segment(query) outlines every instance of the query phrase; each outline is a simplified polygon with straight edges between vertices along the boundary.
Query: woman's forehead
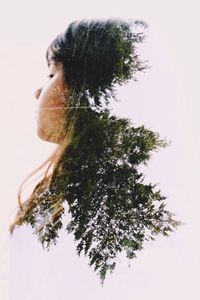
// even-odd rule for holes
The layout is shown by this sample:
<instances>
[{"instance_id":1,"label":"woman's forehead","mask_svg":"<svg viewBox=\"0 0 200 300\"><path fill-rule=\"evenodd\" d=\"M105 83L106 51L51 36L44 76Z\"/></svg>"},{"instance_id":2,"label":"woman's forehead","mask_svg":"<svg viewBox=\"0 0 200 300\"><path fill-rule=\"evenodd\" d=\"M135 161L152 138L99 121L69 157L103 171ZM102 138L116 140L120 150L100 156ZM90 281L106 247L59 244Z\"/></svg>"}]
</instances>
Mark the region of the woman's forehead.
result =
<instances>
[{"instance_id":1,"label":"woman's forehead","mask_svg":"<svg viewBox=\"0 0 200 300\"><path fill-rule=\"evenodd\" d=\"M48 66L49 68L52 64L53 65L57 67L58 67L62 65L62 62L60 61L56 61L55 58L53 51L49 48L48 47L47 54L47 60Z\"/></svg>"},{"instance_id":2,"label":"woman's forehead","mask_svg":"<svg viewBox=\"0 0 200 300\"><path fill-rule=\"evenodd\" d=\"M51 64L55 64L56 66L56 62L54 58L54 54L50 47L47 49L46 59L47 57L47 63L49 67L50 65Z\"/></svg>"},{"instance_id":3,"label":"woman's forehead","mask_svg":"<svg viewBox=\"0 0 200 300\"><path fill-rule=\"evenodd\" d=\"M48 60L51 61L53 60L54 54L52 50L50 49L52 48L48 48L47 53Z\"/></svg>"}]
</instances>

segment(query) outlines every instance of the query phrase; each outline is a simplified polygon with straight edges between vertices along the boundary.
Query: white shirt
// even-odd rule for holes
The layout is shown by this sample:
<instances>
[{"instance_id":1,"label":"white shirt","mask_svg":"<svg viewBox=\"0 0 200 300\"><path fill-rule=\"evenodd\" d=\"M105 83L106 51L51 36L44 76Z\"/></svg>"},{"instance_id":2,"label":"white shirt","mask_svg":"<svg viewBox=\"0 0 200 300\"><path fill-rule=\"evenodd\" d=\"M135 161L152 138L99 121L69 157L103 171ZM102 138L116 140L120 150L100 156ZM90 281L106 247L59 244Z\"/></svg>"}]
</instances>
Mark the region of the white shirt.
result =
<instances>
[{"instance_id":1,"label":"white shirt","mask_svg":"<svg viewBox=\"0 0 200 300\"><path fill-rule=\"evenodd\" d=\"M111 292L114 300L120 300L124 299L122 286L124 278L116 277L117 271L112 274L108 273L103 288L99 277L88 264L88 259L81 254L80 258L76 252L76 244L73 238L73 234L68 234L63 225L56 246L52 245L49 251L43 249L41 243L37 240L37 236L33 234L31 226L24 225L15 229L12 236L8 238L8 242L10 250L8 285L9 300L65 300L69 298L74 300L79 299L91 300L95 299L111 299ZM126 271L129 271L126 263Z\"/></svg>"}]
</instances>

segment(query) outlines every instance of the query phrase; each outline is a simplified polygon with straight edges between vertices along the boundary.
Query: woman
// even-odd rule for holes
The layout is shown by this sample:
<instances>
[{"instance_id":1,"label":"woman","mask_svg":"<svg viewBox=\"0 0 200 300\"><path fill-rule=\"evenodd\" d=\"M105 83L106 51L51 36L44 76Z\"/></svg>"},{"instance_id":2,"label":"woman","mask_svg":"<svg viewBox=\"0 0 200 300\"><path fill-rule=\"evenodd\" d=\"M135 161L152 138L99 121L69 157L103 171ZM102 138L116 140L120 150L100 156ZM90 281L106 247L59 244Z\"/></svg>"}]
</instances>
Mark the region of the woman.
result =
<instances>
[{"instance_id":1,"label":"woman","mask_svg":"<svg viewBox=\"0 0 200 300\"><path fill-rule=\"evenodd\" d=\"M145 36L143 32L133 32L134 28L147 27L143 22L117 19L97 20L84 20L72 22L63 33L59 34L52 42L47 49L46 58L49 69L49 79L45 86L35 91L35 96L38 101L38 124L37 133L41 139L58 144L57 149L39 169L49 163L43 178L36 186L31 195L25 202L21 203L20 197L22 185L20 187L18 196L19 210L16 218L10 228L11 234L17 225L31 224L41 243L47 247L56 242L59 230L63 227L62 219L64 212L63 203L67 201L71 215L71 220L67 226L67 230L74 233L75 239L79 241L77 248L78 255L83 251L88 255L90 262L99 272L102 282L108 270L112 271L115 266L115 258L120 251L125 250L128 258L133 258L136 251L141 250L145 239L154 239L153 235L160 233L166 235L179 223L172 218L172 214L164 209L165 205L162 201L166 198L155 190L155 185L143 183L143 174L138 171L138 166L145 163L149 160L151 152L157 148L166 146L166 141L160 140L158 134L146 129L142 126L137 128L132 127L129 120L121 119L111 115L108 106L110 98L115 96L115 85L125 83L131 79L136 80L134 73L148 68L140 59L136 51L136 44L142 42ZM161 202L159 208L153 203L157 201ZM52 166L52 173L48 172Z\"/></svg>"}]
</instances>

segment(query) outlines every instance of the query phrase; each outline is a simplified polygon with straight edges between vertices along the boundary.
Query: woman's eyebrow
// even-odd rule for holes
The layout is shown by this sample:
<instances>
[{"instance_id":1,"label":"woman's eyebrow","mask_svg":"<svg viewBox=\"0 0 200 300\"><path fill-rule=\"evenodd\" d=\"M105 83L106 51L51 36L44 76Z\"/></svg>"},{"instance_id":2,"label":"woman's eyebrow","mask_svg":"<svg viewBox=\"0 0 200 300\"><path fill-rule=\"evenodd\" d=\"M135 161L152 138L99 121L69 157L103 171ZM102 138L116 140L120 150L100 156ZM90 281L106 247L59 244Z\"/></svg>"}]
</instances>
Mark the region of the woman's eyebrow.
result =
<instances>
[{"instance_id":1,"label":"woman's eyebrow","mask_svg":"<svg viewBox=\"0 0 200 300\"><path fill-rule=\"evenodd\" d=\"M56 67L58 67L61 63L57 61L52 57L51 56L48 60L48 66L50 67L51 64L55 66Z\"/></svg>"},{"instance_id":2,"label":"woman's eyebrow","mask_svg":"<svg viewBox=\"0 0 200 300\"><path fill-rule=\"evenodd\" d=\"M53 57L54 56L50 56L49 58L48 56L48 61L49 63L54 62Z\"/></svg>"},{"instance_id":3,"label":"woman's eyebrow","mask_svg":"<svg viewBox=\"0 0 200 300\"><path fill-rule=\"evenodd\" d=\"M48 61L48 65L49 69L51 66L56 68L58 65L58 63L52 59Z\"/></svg>"},{"instance_id":4,"label":"woman's eyebrow","mask_svg":"<svg viewBox=\"0 0 200 300\"><path fill-rule=\"evenodd\" d=\"M56 63L54 59L54 56L53 55L49 56L47 55L48 68L52 62L53 63L56 65Z\"/></svg>"}]
</instances>

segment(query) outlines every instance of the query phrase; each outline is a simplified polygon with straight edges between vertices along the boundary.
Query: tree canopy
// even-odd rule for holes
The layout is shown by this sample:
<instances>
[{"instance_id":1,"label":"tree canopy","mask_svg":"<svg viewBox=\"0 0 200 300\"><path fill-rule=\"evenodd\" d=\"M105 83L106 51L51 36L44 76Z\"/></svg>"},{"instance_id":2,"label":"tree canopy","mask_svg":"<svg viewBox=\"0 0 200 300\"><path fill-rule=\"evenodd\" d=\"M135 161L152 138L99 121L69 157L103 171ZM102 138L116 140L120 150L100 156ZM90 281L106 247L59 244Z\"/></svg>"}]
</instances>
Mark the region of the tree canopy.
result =
<instances>
[{"instance_id":1,"label":"tree canopy","mask_svg":"<svg viewBox=\"0 0 200 300\"><path fill-rule=\"evenodd\" d=\"M139 167L149 161L152 152L167 145L166 141L160 139L158 134L142 126L133 128L129 119L113 116L107 109L102 112L80 110L72 140L63 160L64 161L54 179L53 184L41 195L42 199L34 211L27 220L33 227L44 247L49 248L52 243L56 244L60 228L62 228L63 202L68 201L71 219L66 228L69 233L73 233L77 244L77 251L79 255L82 251L89 257L89 264L94 266L94 270L98 270L103 284L107 270L112 271L116 264L115 259L120 252L124 250L129 259L134 258L137 251L141 250L145 240L153 240L157 234L167 235L180 223L173 219L173 215L165 207L165 201L166 197L162 195L160 190L156 188L156 185L144 183L144 174L139 171ZM56 202L53 196L57 197ZM48 201L48 195L51 196Z\"/></svg>"}]
</instances>

